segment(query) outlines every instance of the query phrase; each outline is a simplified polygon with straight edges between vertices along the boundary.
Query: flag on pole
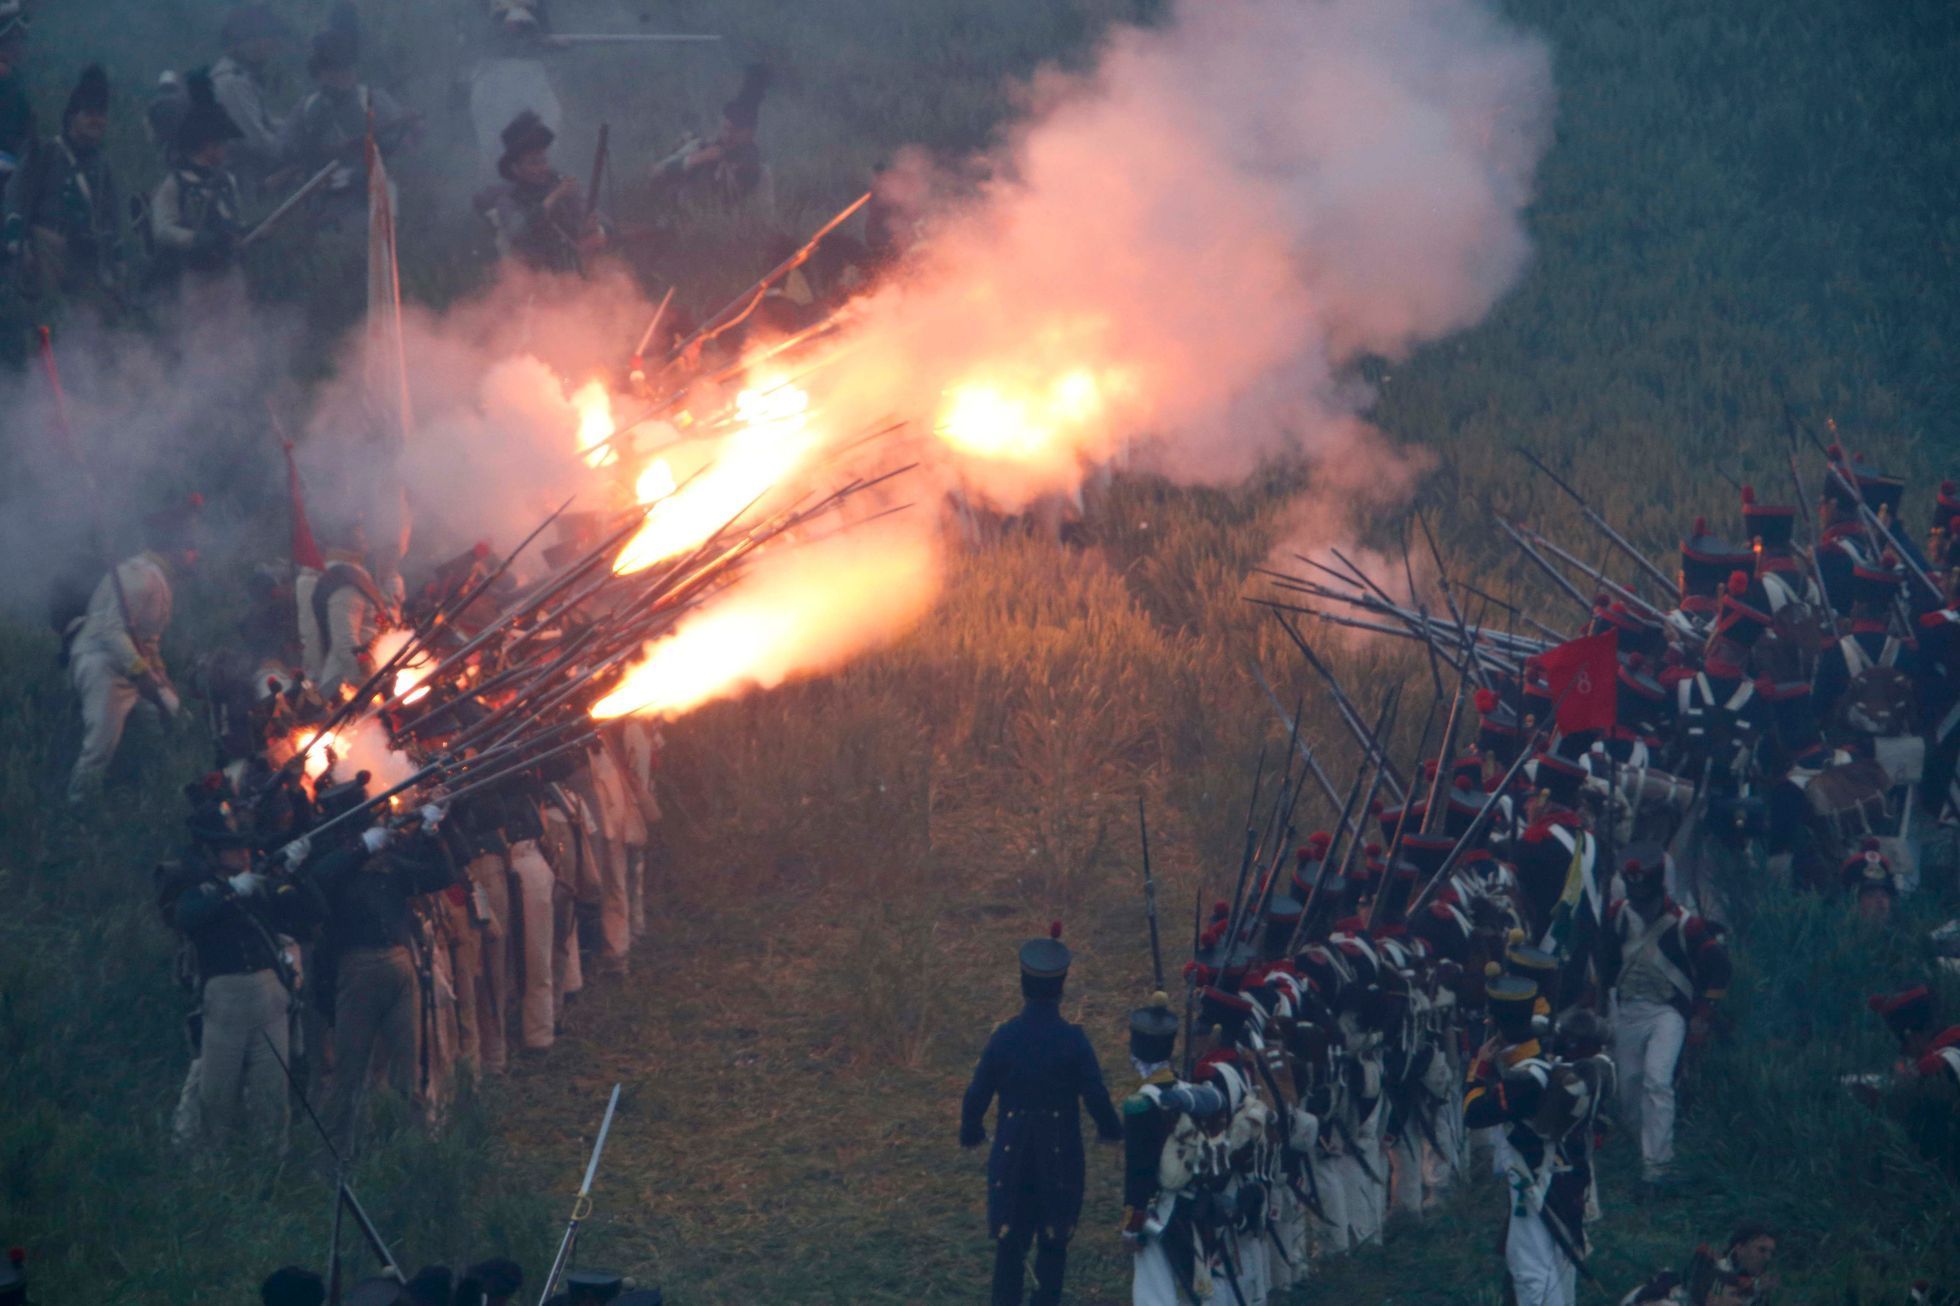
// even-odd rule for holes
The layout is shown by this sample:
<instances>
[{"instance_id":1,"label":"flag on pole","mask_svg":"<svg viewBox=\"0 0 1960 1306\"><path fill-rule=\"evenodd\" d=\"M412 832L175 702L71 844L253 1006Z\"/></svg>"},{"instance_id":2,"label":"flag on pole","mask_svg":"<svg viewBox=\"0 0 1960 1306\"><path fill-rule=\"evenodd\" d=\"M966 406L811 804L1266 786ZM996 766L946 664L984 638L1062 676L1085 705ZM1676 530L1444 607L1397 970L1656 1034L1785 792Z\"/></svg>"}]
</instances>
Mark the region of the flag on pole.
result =
<instances>
[{"instance_id":1,"label":"flag on pole","mask_svg":"<svg viewBox=\"0 0 1960 1306\"><path fill-rule=\"evenodd\" d=\"M300 477L296 462L293 442L281 441L289 471L289 484L291 555L294 566L299 569L324 570L325 560L312 532L306 510Z\"/></svg>"},{"instance_id":2,"label":"flag on pole","mask_svg":"<svg viewBox=\"0 0 1960 1306\"><path fill-rule=\"evenodd\" d=\"M410 516L397 464L414 426L407 377L399 278L393 190L374 134L372 107L370 103L366 143L369 213L366 385L370 409L382 433L379 483L375 487L369 518L369 536L374 553L375 577L386 593L399 587L401 562L409 544Z\"/></svg>"},{"instance_id":3,"label":"flag on pole","mask_svg":"<svg viewBox=\"0 0 1960 1306\"><path fill-rule=\"evenodd\" d=\"M1609 630L1601 634L1567 641L1539 655L1536 660L1548 679L1551 695L1557 705L1556 724L1563 734L1610 729L1617 720L1617 631Z\"/></svg>"}]
</instances>

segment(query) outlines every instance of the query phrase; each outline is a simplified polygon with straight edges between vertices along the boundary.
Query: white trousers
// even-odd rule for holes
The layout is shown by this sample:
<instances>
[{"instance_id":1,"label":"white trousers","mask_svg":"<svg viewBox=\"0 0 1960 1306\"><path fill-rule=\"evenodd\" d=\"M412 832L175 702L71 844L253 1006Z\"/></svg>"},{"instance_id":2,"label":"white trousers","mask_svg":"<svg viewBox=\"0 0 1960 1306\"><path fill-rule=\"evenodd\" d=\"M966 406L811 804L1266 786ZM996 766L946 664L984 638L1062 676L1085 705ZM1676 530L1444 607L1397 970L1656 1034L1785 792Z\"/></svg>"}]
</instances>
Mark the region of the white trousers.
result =
<instances>
[{"instance_id":1,"label":"white trousers","mask_svg":"<svg viewBox=\"0 0 1960 1306\"><path fill-rule=\"evenodd\" d=\"M556 876L535 841L525 839L512 844L509 853L512 887L511 977L518 1005L521 1045L530 1051L551 1047L554 1039L557 984L554 961L558 941L555 913Z\"/></svg>"},{"instance_id":2,"label":"white trousers","mask_svg":"<svg viewBox=\"0 0 1960 1306\"><path fill-rule=\"evenodd\" d=\"M1132 1306L1188 1306L1188 1291L1180 1292L1175 1271L1160 1238L1147 1238L1133 1259ZM1174 1196L1160 1193L1154 1209L1159 1221L1168 1222L1174 1205Z\"/></svg>"},{"instance_id":3,"label":"white trousers","mask_svg":"<svg viewBox=\"0 0 1960 1306\"><path fill-rule=\"evenodd\" d=\"M1672 1005L1647 1001L1619 1002L1614 1022L1614 1060L1618 1071L1622 1113L1628 1130L1639 1139L1644 1177L1651 1179L1662 1178L1672 1161L1676 1103L1674 1079L1686 1035L1686 1020Z\"/></svg>"},{"instance_id":4,"label":"white trousers","mask_svg":"<svg viewBox=\"0 0 1960 1306\"><path fill-rule=\"evenodd\" d=\"M1513 1284L1517 1306L1573 1306L1576 1293L1576 1268L1556 1243L1542 1215L1513 1205L1506 1240L1506 1262Z\"/></svg>"},{"instance_id":5,"label":"white trousers","mask_svg":"<svg viewBox=\"0 0 1960 1306\"><path fill-rule=\"evenodd\" d=\"M72 803L84 800L98 783L119 749L128 716L140 700L135 684L120 673L106 653L78 652L70 662L71 678L80 701L84 730L81 750L71 774L67 797Z\"/></svg>"}]
</instances>

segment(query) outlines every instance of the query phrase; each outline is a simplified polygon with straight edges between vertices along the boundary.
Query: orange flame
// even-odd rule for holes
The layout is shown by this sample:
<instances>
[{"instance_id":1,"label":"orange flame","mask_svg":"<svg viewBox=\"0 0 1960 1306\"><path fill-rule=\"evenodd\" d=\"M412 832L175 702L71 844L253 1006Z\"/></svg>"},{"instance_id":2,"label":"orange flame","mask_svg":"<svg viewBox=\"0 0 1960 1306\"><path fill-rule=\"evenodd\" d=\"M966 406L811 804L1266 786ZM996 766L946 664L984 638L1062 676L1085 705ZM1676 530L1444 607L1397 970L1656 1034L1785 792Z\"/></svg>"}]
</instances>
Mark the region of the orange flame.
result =
<instances>
[{"instance_id":1,"label":"orange flame","mask_svg":"<svg viewBox=\"0 0 1960 1306\"><path fill-rule=\"evenodd\" d=\"M1075 368L1048 383L1019 390L989 381L965 382L950 389L936 431L949 446L975 457L1008 461L1042 461L1066 453L1066 446L1074 444L1083 428L1097 421L1104 411L1104 386L1088 368Z\"/></svg>"},{"instance_id":2,"label":"orange flame","mask_svg":"<svg viewBox=\"0 0 1960 1306\"><path fill-rule=\"evenodd\" d=\"M806 461L819 441L809 422L810 395L799 387L778 379L740 392L736 402L737 429L725 439L709 465L676 491L672 474L658 459L643 472L636 487L642 502L655 502L643 527L627 544L613 564L615 574L631 574L699 545Z\"/></svg>"},{"instance_id":3,"label":"orange flame","mask_svg":"<svg viewBox=\"0 0 1960 1306\"><path fill-rule=\"evenodd\" d=\"M617 429L612 410L610 395L603 381L595 378L582 386L573 394L571 402L579 417L577 436L579 450L587 465L595 469L611 466L618 461L617 451L609 443Z\"/></svg>"},{"instance_id":4,"label":"orange flame","mask_svg":"<svg viewBox=\"0 0 1960 1306\"><path fill-rule=\"evenodd\" d=\"M896 634L930 601L936 577L936 559L931 543L887 532L876 538L845 537L774 559L667 636L647 646L644 657L611 693L592 706L591 715L600 721L630 714L673 716L756 685L768 689L795 675L825 670L870 645Z\"/></svg>"},{"instance_id":5,"label":"orange flame","mask_svg":"<svg viewBox=\"0 0 1960 1306\"><path fill-rule=\"evenodd\" d=\"M428 650L424 649L414 654L396 670L389 690L390 696L400 698L403 705L412 704L427 696L428 687L420 685L434 666ZM413 637L408 629L397 628L382 632L374 641L372 655L378 663L385 664Z\"/></svg>"}]
</instances>

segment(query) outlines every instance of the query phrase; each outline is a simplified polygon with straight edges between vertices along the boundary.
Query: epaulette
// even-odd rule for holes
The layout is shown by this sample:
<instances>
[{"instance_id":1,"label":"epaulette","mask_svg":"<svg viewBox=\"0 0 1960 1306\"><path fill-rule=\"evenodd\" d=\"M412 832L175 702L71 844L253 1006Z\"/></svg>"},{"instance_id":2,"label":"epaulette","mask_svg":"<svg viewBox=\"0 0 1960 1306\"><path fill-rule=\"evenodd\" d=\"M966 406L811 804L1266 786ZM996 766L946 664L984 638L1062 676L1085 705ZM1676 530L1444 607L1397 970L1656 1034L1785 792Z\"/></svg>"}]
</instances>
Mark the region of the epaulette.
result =
<instances>
[{"instance_id":1,"label":"epaulette","mask_svg":"<svg viewBox=\"0 0 1960 1306\"><path fill-rule=\"evenodd\" d=\"M1948 606L1921 614L1918 620L1920 626L1929 629L1950 624L1960 624L1960 612Z\"/></svg>"}]
</instances>

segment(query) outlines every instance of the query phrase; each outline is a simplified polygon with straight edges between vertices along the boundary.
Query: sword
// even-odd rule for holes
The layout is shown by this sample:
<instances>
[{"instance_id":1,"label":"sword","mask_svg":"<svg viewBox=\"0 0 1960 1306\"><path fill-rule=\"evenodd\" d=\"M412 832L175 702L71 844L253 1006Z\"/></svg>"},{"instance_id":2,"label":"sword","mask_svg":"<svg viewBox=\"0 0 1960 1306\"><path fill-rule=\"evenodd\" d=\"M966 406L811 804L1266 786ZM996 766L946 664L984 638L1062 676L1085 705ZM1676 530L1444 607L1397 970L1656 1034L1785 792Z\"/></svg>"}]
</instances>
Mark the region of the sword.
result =
<instances>
[{"instance_id":1,"label":"sword","mask_svg":"<svg viewBox=\"0 0 1960 1306\"><path fill-rule=\"evenodd\" d=\"M579 1223L591 1212L590 1193L615 1114L622 1086L615 1084L580 1188L575 1198L571 1216L539 1298L539 1306L545 1306L559 1278L565 1270L574 1247Z\"/></svg>"}]
</instances>

